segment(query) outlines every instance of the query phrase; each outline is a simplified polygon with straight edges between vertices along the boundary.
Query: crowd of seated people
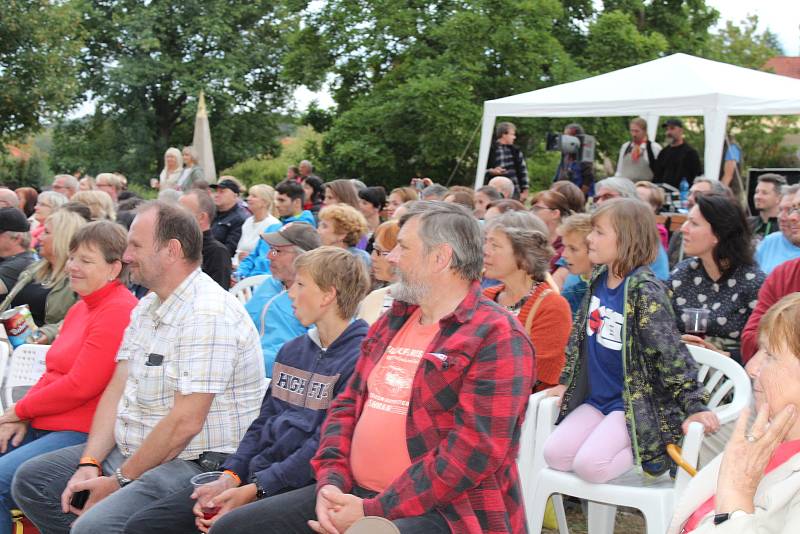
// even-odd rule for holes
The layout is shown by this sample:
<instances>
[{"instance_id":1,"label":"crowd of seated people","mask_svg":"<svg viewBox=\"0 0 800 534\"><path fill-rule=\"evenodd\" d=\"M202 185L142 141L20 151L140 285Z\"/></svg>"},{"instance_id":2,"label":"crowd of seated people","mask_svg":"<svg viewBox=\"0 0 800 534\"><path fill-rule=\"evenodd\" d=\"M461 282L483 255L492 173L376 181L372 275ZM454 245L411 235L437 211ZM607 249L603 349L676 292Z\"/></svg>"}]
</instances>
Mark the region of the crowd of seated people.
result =
<instances>
[{"instance_id":1,"label":"crowd of seated people","mask_svg":"<svg viewBox=\"0 0 800 534\"><path fill-rule=\"evenodd\" d=\"M500 172L481 188L447 187L422 177L390 191L346 178L325 182L305 160L279 184L244 184L231 175L206 184L192 151L167 150L157 201L145 201L128 192L122 175L101 172L93 183L58 174L47 191L0 196L0 309L28 306L37 329L26 342L48 345L45 375L0 416L0 534L12 531L10 510L18 508L44 533L210 532L227 534L273 532L341 533L376 516L386 519L374 533L514 533L526 530L516 458L529 394L542 391L561 400L558 424L543 449L547 466L602 484L635 468L658 477L674 468L665 446L680 441L690 422L700 422L709 434L719 430L687 345L699 345L744 365L757 388L758 418L738 422L728 449L693 481L703 492L676 507L675 531L713 532L714 515L725 515L718 532L780 532L775 526L790 519L800 496L792 469L800 448L795 413L800 397L800 342L792 326L800 314L800 246L800 195L779 176L759 181L758 217L750 219L728 187L700 176L693 180L685 222L676 230L657 224L664 194L647 173L656 148L631 122L638 136L620 152L620 162L645 176L638 183L622 175L591 182L585 193L573 180L556 180L547 191L528 191ZM683 322L690 308L707 309L707 331L700 337ZM777 492L775 477L780 474L792 483L787 501L764 500L763 492ZM254 281L244 306L234 294L237 281ZM200 488L190 482L195 475L214 472L219 476ZM736 469L737 456L752 460L744 469Z\"/></svg>"}]
</instances>

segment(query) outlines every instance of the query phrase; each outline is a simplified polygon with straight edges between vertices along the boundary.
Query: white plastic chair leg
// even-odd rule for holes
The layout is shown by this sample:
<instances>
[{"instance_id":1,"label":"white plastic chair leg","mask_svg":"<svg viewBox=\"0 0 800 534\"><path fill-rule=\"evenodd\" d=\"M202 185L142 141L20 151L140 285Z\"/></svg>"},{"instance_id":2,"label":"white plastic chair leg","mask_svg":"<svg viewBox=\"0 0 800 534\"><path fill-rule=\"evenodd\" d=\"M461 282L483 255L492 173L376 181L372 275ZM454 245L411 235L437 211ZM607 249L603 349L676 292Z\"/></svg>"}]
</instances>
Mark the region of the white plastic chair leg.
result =
<instances>
[{"instance_id":1,"label":"white plastic chair leg","mask_svg":"<svg viewBox=\"0 0 800 534\"><path fill-rule=\"evenodd\" d=\"M614 534L614 528L616 512L616 506L590 501L588 503L588 534Z\"/></svg>"},{"instance_id":2,"label":"white plastic chair leg","mask_svg":"<svg viewBox=\"0 0 800 534\"><path fill-rule=\"evenodd\" d=\"M551 497L558 526L560 534L569 534L569 530L568 528L564 506L563 497L561 494L553 494Z\"/></svg>"},{"instance_id":3,"label":"white plastic chair leg","mask_svg":"<svg viewBox=\"0 0 800 534\"><path fill-rule=\"evenodd\" d=\"M672 512L674 508L674 502L670 500L664 500L659 503L653 502L648 506L644 506L640 509L644 516L646 524L646 530L647 534L665 534L671 521Z\"/></svg>"},{"instance_id":4,"label":"white plastic chair leg","mask_svg":"<svg viewBox=\"0 0 800 534\"><path fill-rule=\"evenodd\" d=\"M542 488L538 483L534 490L534 497L530 502L530 506L526 507L526 514L528 522L528 530L532 533L540 533L543 527L543 523L546 505L549 495L549 490ZM563 500L561 508L563 515ZM565 531L561 534L567 534Z\"/></svg>"}]
</instances>

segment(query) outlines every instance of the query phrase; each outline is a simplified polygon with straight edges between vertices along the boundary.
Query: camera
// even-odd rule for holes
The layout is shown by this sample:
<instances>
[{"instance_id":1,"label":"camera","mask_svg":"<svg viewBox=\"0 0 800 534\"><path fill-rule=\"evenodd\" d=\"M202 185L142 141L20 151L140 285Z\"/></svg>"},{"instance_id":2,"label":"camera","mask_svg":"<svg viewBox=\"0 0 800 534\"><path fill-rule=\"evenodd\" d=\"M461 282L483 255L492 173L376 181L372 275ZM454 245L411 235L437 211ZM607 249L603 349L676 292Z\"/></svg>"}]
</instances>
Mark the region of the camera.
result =
<instances>
[{"instance_id":1,"label":"camera","mask_svg":"<svg viewBox=\"0 0 800 534\"><path fill-rule=\"evenodd\" d=\"M548 133L546 140L546 150L562 152L564 154L570 154L575 155L577 161L589 162L593 162L595 158L596 140L594 136L583 134L575 136L564 134Z\"/></svg>"}]
</instances>

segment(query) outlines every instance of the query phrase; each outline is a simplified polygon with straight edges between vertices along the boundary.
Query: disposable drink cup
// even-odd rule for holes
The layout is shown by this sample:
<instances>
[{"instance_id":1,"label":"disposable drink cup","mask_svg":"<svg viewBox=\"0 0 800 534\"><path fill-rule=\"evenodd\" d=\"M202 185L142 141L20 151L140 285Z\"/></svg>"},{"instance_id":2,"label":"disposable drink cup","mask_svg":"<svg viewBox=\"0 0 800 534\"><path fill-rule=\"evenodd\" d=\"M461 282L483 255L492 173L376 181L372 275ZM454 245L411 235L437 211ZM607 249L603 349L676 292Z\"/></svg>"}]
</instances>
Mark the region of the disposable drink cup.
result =
<instances>
[{"instance_id":1,"label":"disposable drink cup","mask_svg":"<svg viewBox=\"0 0 800 534\"><path fill-rule=\"evenodd\" d=\"M224 473L220 471L211 471L198 474L191 478L191 482L196 493L203 486L217 481ZM220 492L216 492L212 494L205 494L199 497L200 502L204 518L207 520L212 518L219 512L219 507L209 507L205 506L203 501L208 501L213 499Z\"/></svg>"},{"instance_id":2,"label":"disposable drink cup","mask_svg":"<svg viewBox=\"0 0 800 534\"><path fill-rule=\"evenodd\" d=\"M710 311L708 309L700 308L684 308L681 312L681 317L684 323L686 334L689 334L704 338L707 331L708 320Z\"/></svg>"}]
</instances>

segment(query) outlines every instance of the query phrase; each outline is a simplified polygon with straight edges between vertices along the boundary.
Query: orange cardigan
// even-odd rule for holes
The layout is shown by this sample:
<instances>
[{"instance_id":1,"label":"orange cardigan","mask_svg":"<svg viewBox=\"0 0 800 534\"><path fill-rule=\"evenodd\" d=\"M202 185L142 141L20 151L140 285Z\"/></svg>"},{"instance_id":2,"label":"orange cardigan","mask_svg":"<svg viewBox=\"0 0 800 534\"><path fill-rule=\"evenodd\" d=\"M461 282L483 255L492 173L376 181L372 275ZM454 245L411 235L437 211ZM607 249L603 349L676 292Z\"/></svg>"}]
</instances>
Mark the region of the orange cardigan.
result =
<instances>
[{"instance_id":1,"label":"orange cardigan","mask_svg":"<svg viewBox=\"0 0 800 534\"><path fill-rule=\"evenodd\" d=\"M535 357L537 372L537 383L534 391L539 391L557 385L565 362L565 351L571 330L572 322L572 316L569 304L565 298L555 292L549 292L542 300L533 319L529 333L535 349ZM521 308L518 318L523 327L526 323L528 315L544 290L549 288L548 283L541 283ZM484 295L488 298L496 301L498 294L505 288L504 284L484 289Z\"/></svg>"}]
</instances>

